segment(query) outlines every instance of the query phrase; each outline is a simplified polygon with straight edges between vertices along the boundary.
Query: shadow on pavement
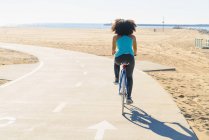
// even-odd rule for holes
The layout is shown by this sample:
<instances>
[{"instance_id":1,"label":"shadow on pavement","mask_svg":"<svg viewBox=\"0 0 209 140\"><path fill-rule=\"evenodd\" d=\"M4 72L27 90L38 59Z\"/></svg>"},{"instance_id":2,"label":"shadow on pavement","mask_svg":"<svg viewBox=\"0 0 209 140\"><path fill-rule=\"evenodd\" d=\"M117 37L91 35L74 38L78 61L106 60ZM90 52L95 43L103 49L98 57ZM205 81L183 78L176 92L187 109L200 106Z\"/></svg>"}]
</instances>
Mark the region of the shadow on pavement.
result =
<instances>
[{"instance_id":1,"label":"shadow on pavement","mask_svg":"<svg viewBox=\"0 0 209 140\"><path fill-rule=\"evenodd\" d=\"M180 124L176 122L162 122L152 117L144 111L135 106L131 105L130 104L130 108L126 107L130 112L131 113L124 113L123 115L126 119L134 124L143 128L148 129L161 136L171 138L169 139L176 140L198 140L198 139L195 134L191 132L191 131ZM181 133L167 125L165 124L171 124L179 126L187 135Z\"/></svg>"}]
</instances>

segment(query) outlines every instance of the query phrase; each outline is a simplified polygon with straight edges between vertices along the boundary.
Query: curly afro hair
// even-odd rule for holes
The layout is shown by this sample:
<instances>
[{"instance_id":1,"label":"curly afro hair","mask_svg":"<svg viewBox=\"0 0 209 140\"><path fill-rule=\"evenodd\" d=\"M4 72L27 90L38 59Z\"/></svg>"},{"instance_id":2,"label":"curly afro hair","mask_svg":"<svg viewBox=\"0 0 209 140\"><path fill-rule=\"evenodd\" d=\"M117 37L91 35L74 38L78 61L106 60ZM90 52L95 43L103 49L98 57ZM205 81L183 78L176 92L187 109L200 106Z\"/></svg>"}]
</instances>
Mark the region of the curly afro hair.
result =
<instances>
[{"instance_id":1,"label":"curly afro hair","mask_svg":"<svg viewBox=\"0 0 209 140\"><path fill-rule=\"evenodd\" d=\"M112 26L112 31L116 33L115 34L122 36L125 35L129 35L133 34L134 31L136 31L136 25L134 21L132 20L116 19Z\"/></svg>"}]
</instances>

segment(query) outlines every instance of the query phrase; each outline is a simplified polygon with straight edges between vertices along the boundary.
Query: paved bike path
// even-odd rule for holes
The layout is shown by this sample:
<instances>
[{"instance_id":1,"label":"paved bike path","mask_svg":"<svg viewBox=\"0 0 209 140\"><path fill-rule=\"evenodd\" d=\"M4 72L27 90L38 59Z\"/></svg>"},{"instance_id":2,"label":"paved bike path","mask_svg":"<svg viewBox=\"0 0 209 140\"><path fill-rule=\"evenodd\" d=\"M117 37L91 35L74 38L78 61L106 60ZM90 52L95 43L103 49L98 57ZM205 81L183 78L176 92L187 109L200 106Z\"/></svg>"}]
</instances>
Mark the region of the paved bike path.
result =
<instances>
[{"instance_id":1,"label":"paved bike path","mask_svg":"<svg viewBox=\"0 0 209 140\"><path fill-rule=\"evenodd\" d=\"M23 76L11 82L0 87L0 139L9 140L59 140L91 140L95 139L100 140L154 140L197 140L196 136L190 128L185 119L168 93L154 80L136 67L134 73L134 81L133 96L134 102L133 106L127 106L126 112L124 116L121 115L121 98L117 95L118 87L112 84L113 76L113 60L93 55L56 49L42 47L10 44L0 44L0 47L25 52L34 55L39 58L40 62L35 69Z\"/></svg>"}]
</instances>

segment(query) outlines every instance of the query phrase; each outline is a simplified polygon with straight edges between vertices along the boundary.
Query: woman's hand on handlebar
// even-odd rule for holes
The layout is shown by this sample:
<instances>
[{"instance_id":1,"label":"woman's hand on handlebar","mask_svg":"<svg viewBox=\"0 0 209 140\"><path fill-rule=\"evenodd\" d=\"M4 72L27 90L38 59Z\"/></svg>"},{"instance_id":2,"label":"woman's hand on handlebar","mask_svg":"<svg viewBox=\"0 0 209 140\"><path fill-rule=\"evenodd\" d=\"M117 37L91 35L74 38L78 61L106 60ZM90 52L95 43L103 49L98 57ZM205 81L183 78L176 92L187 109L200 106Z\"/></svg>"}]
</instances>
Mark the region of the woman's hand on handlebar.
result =
<instances>
[{"instance_id":1,"label":"woman's hand on handlebar","mask_svg":"<svg viewBox=\"0 0 209 140\"><path fill-rule=\"evenodd\" d=\"M112 50L112 55L113 55L117 52L115 50Z\"/></svg>"}]
</instances>

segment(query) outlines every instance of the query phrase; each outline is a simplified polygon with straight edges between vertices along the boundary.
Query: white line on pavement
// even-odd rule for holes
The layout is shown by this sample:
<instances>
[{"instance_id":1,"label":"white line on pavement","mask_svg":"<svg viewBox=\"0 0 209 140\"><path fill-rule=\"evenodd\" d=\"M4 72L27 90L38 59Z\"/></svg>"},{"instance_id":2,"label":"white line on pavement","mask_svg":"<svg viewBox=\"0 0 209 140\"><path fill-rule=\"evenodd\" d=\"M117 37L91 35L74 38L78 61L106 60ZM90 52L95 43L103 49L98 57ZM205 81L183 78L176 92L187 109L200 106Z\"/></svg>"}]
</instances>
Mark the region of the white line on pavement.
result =
<instances>
[{"instance_id":1,"label":"white line on pavement","mask_svg":"<svg viewBox=\"0 0 209 140\"><path fill-rule=\"evenodd\" d=\"M42 62L40 62L39 66L32 71L26 74L21 77L20 77L17 79L2 85L1 87L0 85L0 88L3 88L15 83L31 75L36 72L42 67L44 63Z\"/></svg>"},{"instance_id":2,"label":"white line on pavement","mask_svg":"<svg viewBox=\"0 0 209 140\"><path fill-rule=\"evenodd\" d=\"M80 67L83 68L85 67L85 64L80 64Z\"/></svg>"},{"instance_id":3,"label":"white line on pavement","mask_svg":"<svg viewBox=\"0 0 209 140\"><path fill-rule=\"evenodd\" d=\"M53 111L55 113L61 112L63 109L67 104L66 102L63 102L59 104Z\"/></svg>"},{"instance_id":4,"label":"white line on pavement","mask_svg":"<svg viewBox=\"0 0 209 140\"><path fill-rule=\"evenodd\" d=\"M86 72L83 72L83 75L87 75L88 72L84 71Z\"/></svg>"},{"instance_id":5,"label":"white line on pavement","mask_svg":"<svg viewBox=\"0 0 209 140\"><path fill-rule=\"evenodd\" d=\"M80 87L82 84L82 82L78 82L75 86L76 87Z\"/></svg>"},{"instance_id":6,"label":"white line on pavement","mask_svg":"<svg viewBox=\"0 0 209 140\"><path fill-rule=\"evenodd\" d=\"M46 125L45 121L44 123L37 124L31 127L24 129L23 131L28 132L35 131L33 130L39 127L45 127Z\"/></svg>"}]
</instances>

